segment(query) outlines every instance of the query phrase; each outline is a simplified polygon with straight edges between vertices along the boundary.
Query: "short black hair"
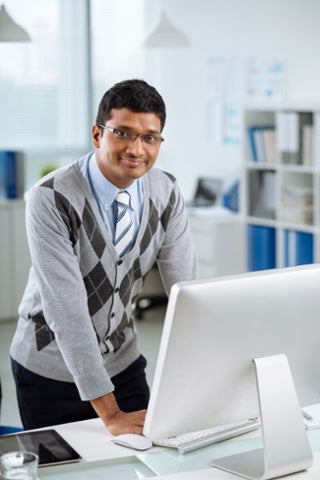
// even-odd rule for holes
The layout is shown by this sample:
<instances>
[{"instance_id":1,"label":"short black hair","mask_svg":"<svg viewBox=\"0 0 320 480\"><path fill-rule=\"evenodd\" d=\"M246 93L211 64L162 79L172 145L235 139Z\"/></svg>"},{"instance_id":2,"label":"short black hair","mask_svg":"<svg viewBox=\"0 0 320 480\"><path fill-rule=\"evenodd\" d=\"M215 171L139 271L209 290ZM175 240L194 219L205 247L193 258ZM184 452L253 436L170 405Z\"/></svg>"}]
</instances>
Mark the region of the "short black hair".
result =
<instances>
[{"instance_id":1,"label":"short black hair","mask_svg":"<svg viewBox=\"0 0 320 480\"><path fill-rule=\"evenodd\" d=\"M143 80L136 79L132 79L117 83L107 91L104 94L99 105L96 120L96 125L103 124L111 117L110 113L111 109L117 109L126 108L139 113L153 113L160 118L161 126L161 132L165 124L166 116L166 109L163 99L156 89Z\"/></svg>"}]
</instances>

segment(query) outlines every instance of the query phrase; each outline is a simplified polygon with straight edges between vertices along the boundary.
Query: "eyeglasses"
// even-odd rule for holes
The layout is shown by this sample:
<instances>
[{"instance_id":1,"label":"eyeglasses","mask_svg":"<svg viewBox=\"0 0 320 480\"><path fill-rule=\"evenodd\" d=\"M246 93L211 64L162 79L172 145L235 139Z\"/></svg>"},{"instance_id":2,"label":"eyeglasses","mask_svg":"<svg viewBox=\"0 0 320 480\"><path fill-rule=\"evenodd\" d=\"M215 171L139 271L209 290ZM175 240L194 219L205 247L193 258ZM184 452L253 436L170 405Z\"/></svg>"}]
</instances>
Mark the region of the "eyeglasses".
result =
<instances>
[{"instance_id":1,"label":"eyeglasses","mask_svg":"<svg viewBox=\"0 0 320 480\"><path fill-rule=\"evenodd\" d=\"M105 125L99 124L98 126L108 131L113 134L113 138L118 141L125 143L133 143L139 136L141 139L141 141L149 145L155 145L159 144L165 140L162 136L150 134L139 134L128 131L115 128Z\"/></svg>"}]
</instances>

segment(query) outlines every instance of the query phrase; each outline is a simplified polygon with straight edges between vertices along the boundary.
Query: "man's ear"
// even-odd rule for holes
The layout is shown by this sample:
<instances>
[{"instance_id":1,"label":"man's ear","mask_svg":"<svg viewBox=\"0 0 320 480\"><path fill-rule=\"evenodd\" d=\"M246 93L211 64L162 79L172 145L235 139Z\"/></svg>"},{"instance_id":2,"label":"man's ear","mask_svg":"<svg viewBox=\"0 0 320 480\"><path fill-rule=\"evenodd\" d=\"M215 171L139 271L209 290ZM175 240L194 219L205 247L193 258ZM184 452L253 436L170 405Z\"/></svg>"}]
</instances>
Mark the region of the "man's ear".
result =
<instances>
[{"instance_id":1,"label":"man's ear","mask_svg":"<svg viewBox=\"0 0 320 480\"><path fill-rule=\"evenodd\" d=\"M99 126L95 125L93 125L91 135L92 133L92 142L95 148L99 148L100 144L101 134L101 129Z\"/></svg>"}]
</instances>

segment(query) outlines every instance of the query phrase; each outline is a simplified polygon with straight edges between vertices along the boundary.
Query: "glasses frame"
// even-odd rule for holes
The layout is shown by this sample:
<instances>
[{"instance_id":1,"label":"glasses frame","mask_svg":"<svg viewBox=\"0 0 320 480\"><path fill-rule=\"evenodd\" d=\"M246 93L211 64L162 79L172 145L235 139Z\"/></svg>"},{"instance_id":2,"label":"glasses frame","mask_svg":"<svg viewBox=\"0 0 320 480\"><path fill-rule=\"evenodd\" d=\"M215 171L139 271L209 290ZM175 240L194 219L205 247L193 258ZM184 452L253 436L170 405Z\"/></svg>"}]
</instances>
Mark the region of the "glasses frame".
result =
<instances>
[{"instance_id":1,"label":"glasses frame","mask_svg":"<svg viewBox=\"0 0 320 480\"><path fill-rule=\"evenodd\" d=\"M122 141L128 143L134 143L138 137L142 140L141 141L148 145L154 146L160 144L165 140L162 136L158 135L150 134L138 134L127 130L123 130L118 128L111 127L107 125L98 124L98 126L104 129L105 129L111 133L115 134L118 132L120 132L125 135L122 137L117 137L117 140ZM149 141L145 139L148 137L152 137L156 140L153 142L149 142Z\"/></svg>"}]
</instances>

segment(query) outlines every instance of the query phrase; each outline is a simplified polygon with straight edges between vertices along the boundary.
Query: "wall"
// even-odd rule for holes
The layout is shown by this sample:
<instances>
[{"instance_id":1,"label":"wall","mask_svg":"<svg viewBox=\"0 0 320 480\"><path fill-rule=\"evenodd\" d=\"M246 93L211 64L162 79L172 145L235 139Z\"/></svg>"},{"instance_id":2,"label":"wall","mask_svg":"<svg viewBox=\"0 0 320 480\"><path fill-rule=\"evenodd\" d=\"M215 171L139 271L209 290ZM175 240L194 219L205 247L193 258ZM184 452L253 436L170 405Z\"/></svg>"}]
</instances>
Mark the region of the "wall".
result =
<instances>
[{"instance_id":1,"label":"wall","mask_svg":"<svg viewBox=\"0 0 320 480\"><path fill-rule=\"evenodd\" d=\"M206 104L207 61L210 56L243 57L250 55L260 57L282 57L286 66L285 101L296 103L320 104L320 0L199 0L195 2L186 0L170 0L163 5L172 22L190 37L192 46L184 49L148 50L148 80L158 87L167 102L168 118L164 133L166 139L159 160L159 166L169 170L177 176L185 196L189 198L193 193L195 178L200 175L227 177L236 173L239 166L240 147L234 146L216 145L207 139ZM160 4L157 0L147 1L149 28L156 24L160 14Z\"/></svg>"}]
</instances>

